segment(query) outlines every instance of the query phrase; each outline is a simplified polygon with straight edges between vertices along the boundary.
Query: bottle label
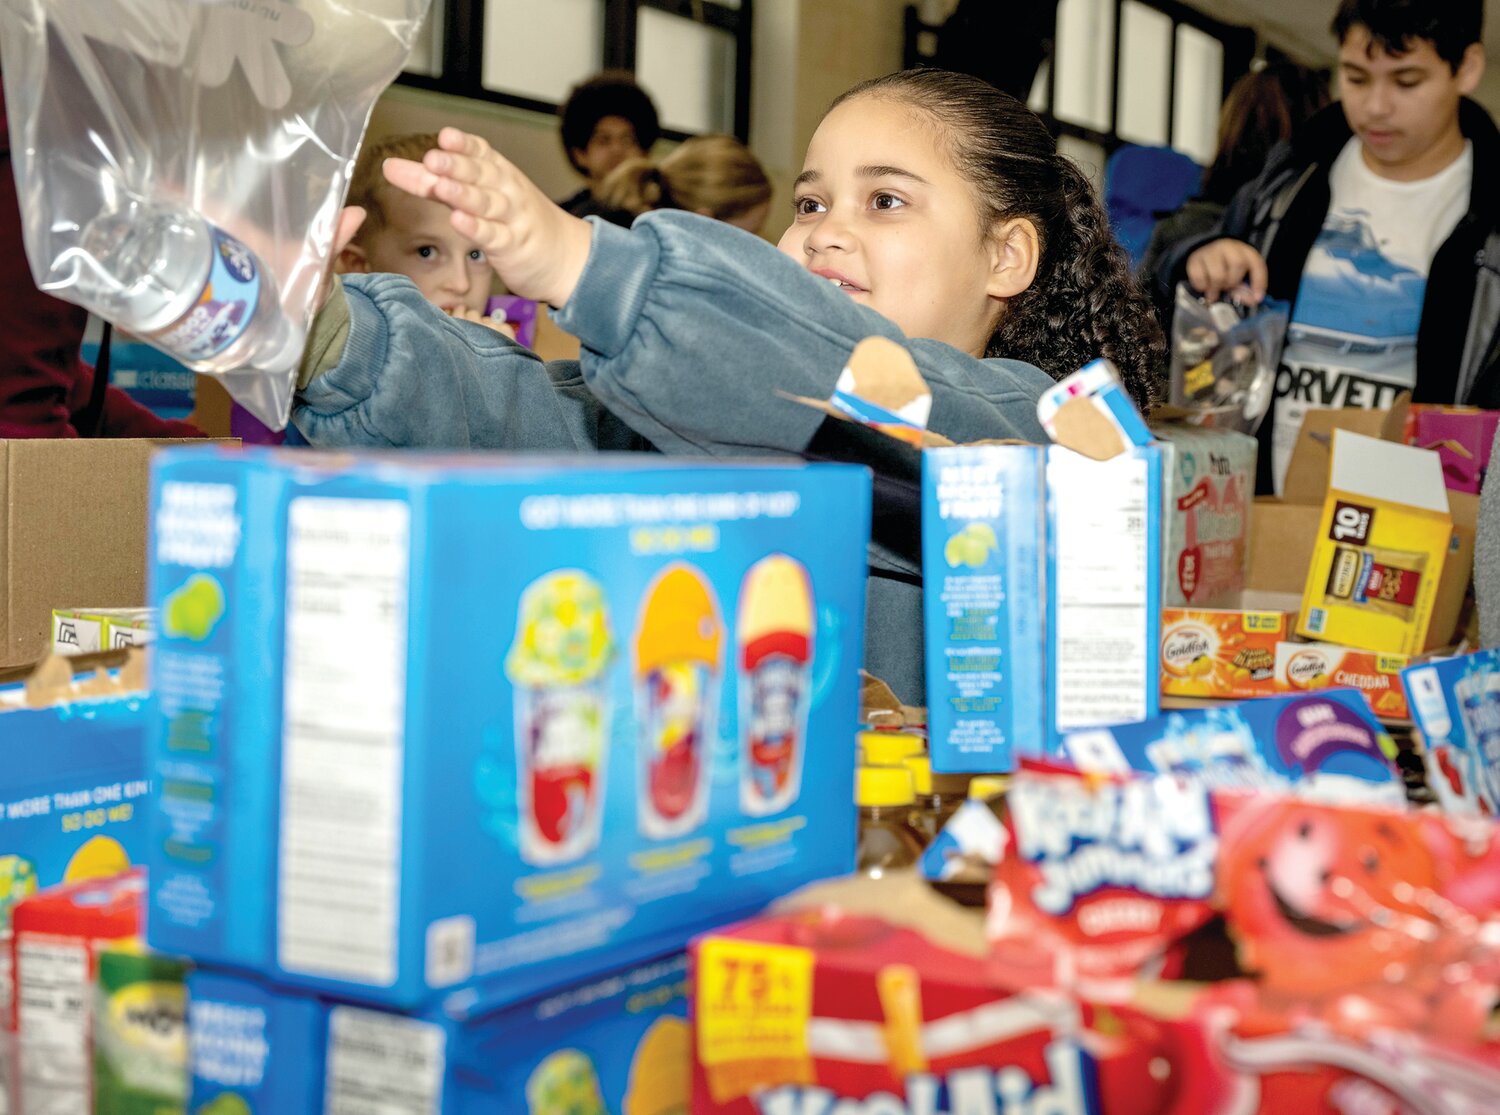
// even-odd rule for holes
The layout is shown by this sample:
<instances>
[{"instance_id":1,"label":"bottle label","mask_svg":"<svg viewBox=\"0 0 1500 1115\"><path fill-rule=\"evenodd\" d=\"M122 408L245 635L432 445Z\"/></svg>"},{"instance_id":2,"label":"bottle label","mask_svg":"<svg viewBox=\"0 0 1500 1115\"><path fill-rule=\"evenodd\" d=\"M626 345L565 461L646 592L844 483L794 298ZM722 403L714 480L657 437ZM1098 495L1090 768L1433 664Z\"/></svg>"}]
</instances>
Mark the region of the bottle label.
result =
<instances>
[{"instance_id":1,"label":"bottle label","mask_svg":"<svg viewBox=\"0 0 1500 1115\"><path fill-rule=\"evenodd\" d=\"M208 280L198 300L191 310L167 328L152 335L150 339L187 362L206 360L222 352L240 338L250 325L260 297L261 277L256 257L242 242L211 225L213 257Z\"/></svg>"}]
</instances>

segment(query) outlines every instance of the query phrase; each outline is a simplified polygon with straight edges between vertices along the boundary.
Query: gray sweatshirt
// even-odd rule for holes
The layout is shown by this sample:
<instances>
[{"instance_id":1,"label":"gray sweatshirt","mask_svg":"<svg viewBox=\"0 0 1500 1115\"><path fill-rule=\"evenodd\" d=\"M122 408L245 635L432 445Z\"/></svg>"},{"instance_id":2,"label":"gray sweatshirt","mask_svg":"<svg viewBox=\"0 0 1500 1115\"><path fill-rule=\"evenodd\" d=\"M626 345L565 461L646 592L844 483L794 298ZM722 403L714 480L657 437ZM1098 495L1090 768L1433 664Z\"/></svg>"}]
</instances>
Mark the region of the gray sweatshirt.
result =
<instances>
[{"instance_id":1,"label":"gray sweatshirt","mask_svg":"<svg viewBox=\"0 0 1500 1115\"><path fill-rule=\"evenodd\" d=\"M755 236L694 214L666 211L645 215L629 230L594 221L592 250L578 286L555 320L582 341L582 359L547 363L494 331L444 316L404 276L347 276L342 283L349 328L310 346L292 419L314 447L363 446L545 450L645 449L718 458L798 455L805 450L825 416L777 393L827 398L856 343L873 334L893 338L910 350L934 394L929 427L957 442L1009 438L1044 442L1034 405L1051 378L1023 361L976 358L938 341L906 339L891 321L864 307ZM920 568L873 544L866 622L866 666L911 704L924 701ZM337 295L321 316L335 321L344 308Z\"/></svg>"},{"instance_id":2,"label":"gray sweatshirt","mask_svg":"<svg viewBox=\"0 0 1500 1115\"><path fill-rule=\"evenodd\" d=\"M1500 647L1500 430L1497 430L1489 467L1482 492L1476 541L1474 569L1474 583L1479 614L1481 642L1486 647Z\"/></svg>"}]
</instances>

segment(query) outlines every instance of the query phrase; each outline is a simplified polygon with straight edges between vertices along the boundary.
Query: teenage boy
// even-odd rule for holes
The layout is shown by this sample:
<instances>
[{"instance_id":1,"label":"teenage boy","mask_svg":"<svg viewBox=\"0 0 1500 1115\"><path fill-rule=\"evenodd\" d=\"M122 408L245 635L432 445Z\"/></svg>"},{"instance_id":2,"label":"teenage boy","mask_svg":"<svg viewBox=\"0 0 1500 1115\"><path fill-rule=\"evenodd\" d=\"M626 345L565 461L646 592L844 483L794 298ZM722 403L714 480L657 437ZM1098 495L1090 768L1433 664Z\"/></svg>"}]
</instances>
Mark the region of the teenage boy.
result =
<instances>
[{"instance_id":1,"label":"teenage boy","mask_svg":"<svg viewBox=\"0 0 1500 1115\"><path fill-rule=\"evenodd\" d=\"M566 156L574 169L586 179L585 187L558 205L579 218L594 215L619 222L623 218L619 211L600 204L593 194L610 172L627 159L646 155L661 135L655 103L628 72L608 70L574 88L562 109L561 136Z\"/></svg>"},{"instance_id":2,"label":"teenage boy","mask_svg":"<svg viewBox=\"0 0 1500 1115\"><path fill-rule=\"evenodd\" d=\"M1158 297L1184 277L1210 301L1228 292L1255 303L1268 294L1294 306L1271 407L1261 427L1259 491L1279 491L1304 414L1313 407L1384 407L1405 389L1418 401L1500 407L1500 136L1487 113L1468 98L1483 74L1482 0L1342 0L1331 27L1339 42L1340 102L1314 117L1271 154L1263 174L1237 195L1216 232L1171 254L1158 273Z\"/></svg>"}]
</instances>

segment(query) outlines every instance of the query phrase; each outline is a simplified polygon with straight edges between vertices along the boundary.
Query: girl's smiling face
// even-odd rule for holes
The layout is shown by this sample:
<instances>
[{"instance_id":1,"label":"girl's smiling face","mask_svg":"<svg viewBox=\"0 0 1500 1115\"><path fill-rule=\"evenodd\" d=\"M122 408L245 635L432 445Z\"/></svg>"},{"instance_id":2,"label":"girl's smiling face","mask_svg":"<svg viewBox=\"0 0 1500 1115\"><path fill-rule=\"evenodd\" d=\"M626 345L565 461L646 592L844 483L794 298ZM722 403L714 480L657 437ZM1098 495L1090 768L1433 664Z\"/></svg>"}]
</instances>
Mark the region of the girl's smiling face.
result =
<instances>
[{"instance_id":1,"label":"girl's smiling face","mask_svg":"<svg viewBox=\"0 0 1500 1115\"><path fill-rule=\"evenodd\" d=\"M937 339L976 356L982 355L1004 309L1004 299L1024 290L1035 271L1035 259L1018 273L1007 229L981 229L978 198L948 153L942 128L925 112L879 95L861 95L836 106L822 121L811 142L794 191L794 218L778 247L813 273L835 282L855 300L874 309L898 325L908 337ZM1028 225L1033 251L1036 232Z\"/></svg>"}]
</instances>

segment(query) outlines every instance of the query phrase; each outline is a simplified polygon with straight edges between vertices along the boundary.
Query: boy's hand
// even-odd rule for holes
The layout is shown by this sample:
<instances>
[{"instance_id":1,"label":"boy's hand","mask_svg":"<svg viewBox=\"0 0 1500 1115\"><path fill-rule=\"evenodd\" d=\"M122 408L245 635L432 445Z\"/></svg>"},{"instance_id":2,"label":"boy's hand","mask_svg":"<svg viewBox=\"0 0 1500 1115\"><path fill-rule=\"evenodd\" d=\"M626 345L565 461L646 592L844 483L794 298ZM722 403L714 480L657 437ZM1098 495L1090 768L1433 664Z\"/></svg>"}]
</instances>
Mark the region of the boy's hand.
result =
<instances>
[{"instance_id":1,"label":"boy's hand","mask_svg":"<svg viewBox=\"0 0 1500 1115\"><path fill-rule=\"evenodd\" d=\"M421 163L400 159L386 159L383 172L390 183L419 197L437 200L453 208L451 219L454 229L484 250L492 267L512 293L562 307L572 295L589 256L592 233L587 223L564 212L547 198L527 177L480 138L448 126L439 133L440 148L428 152Z\"/></svg>"},{"instance_id":2,"label":"boy's hand","mask_svg":"<svg viewBox=\"0 0 1500 1115\"><path fill-rule=\"evenodd\" d=\"M464 306L456 306L449 312L452 317L482 325L504 335L512 340L517 340L516 330L503 318L486 315L479 311L472 310Z\"/></svg>"},{"instance_id":3,"label":"boy's hand","mask_svg":"<svg viewBox=\"0 0 1500 1115\"><path fill-rule=\"evenodd\" d=\"M1265 296L1268 284L1267 263L1255 248L1239 240L1223 238L1211 242L1193 252L1187 261L1187 277L1190 284L1210 302L1216 301L1222 294L1234 292L1252 305L1260 303Z\"/></svg>"}]
</instances>

